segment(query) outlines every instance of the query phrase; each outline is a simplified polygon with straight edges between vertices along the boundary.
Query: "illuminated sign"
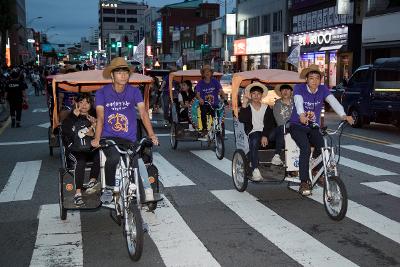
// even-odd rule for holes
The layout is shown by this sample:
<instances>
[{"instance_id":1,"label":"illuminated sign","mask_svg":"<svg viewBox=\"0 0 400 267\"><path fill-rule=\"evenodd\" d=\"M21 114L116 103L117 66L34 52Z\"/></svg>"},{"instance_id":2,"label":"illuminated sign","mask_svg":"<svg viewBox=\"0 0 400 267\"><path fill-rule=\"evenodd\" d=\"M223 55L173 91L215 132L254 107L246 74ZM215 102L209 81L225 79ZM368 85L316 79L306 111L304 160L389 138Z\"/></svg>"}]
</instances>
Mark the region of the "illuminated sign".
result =
<instances>
[{"instance_id":1,"label":"illuminated sign","mask_svg":"<svg viewBox=\"0 0 400 267\"><path fill-rule=\"evenodd\" d=\"M263 36L255 37L246 39L246 54L257 54L270 53L270 35L265 35Z\"/></svg>"},{"instance_id":2,"label":"illuminated sign","mask_svg":"<svg viewBox=\"0 0 400 267\"><path fill-rule=\"evenodd\" d=\"M236 35L236 14L226 14L226 34L229 35Z\"/></svg>"},{"instance_id":3,"label":"illuminated sign","mask_svg":"<svg viewBox=\"0 0 400 267\"><path fill-rule=\"evenodd\" d=\"M246 39L242 39L238 40L235 40L234 43L234 55L246 55Z\"/></svg>"},{"instance_id":4,"label":"illuminated sign","mask_svg":"<svg viewBox=\"0 0 400 267\"><path fill-rule=\"evenodd\" d=\"M27 39L27 42L30 43L35 43L35 40L33 39Z\"/></svg>"},{"instance_id":5,"label":"illuminated sign","mask_svg":"<svg viewBox=\"0 0 400 267\"><path fill-rule=\"evenodd\" d=\"M288 38L288 46L290 47L299 45L303 47L319 47L337 45L346 45L348 37L348 26L342 27L337 27L330 29L309 33L298 34L294 35L290 35Z\"/></svg>"},{"instance_id":6,"label":"illuminated sign","mask_svg":"<svg viewBox=\"0 0 400 267\"><path fill-rule=\"evenodd\" d=\"M161 21L157 21L156 28L156 35L157 43L162 43L162 25Z\"/></svg>"},{"instance_id":7,"label":"illuminated sign","mask_svg":"<svg viewBox=\"0 0 400 267\"><path fill-rule=\"evenodd\" d=\"M152 46L147 46L146 49L146 55L148 56L152 56Z\"/></svg>"}]
</instances>

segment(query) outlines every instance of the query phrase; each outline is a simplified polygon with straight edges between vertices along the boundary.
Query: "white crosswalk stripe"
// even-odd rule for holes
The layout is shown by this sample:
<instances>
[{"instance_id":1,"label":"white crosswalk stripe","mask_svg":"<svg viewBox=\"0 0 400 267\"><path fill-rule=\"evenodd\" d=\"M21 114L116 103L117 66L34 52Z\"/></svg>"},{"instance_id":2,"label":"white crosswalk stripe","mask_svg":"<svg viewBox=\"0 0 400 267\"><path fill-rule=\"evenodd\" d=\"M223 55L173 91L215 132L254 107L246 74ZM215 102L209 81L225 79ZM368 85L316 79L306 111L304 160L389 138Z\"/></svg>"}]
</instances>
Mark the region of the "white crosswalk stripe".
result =
<instances>
[{"instance_id":1,"label":"white crosswalk stripe","mask_svg":"<svg viewBox=\"0 0 400 267\"><path fill-rule=\"evenodd\" d=\"M15 201L30 200L32 197L39 174L40 169L42 160L36 161L18 162L15 167L7 183L3 189L0 194L0 202L8 202Z\"/></svg>"},{"instance_id":2,"label":"white crosswalk stripe","mask_svg":"<svg viewBox=\"0 0 400 267\"><path fill-rule=\"evenodd\" d=\"M41 205L38 217L39 223L35 245L30 265L39 267L46 266L83 266L83 257L80 212L69 212L68 217L66 221L61 221L59 217L59 204Z\"/></svg>"},{"instance_id":3,"label":"white crosswalk stripe","mask_svg":"<svg viewBox=\"0 0 400 267\"><path fill-rule=\"evenodd\" d=\"M362 184L369 187L380 191L398 198L400 198L400 185L392 183L388 181L381 181L379 182L364 182L360 184Z\"/></svg>"},{"instance_id":4,"label":"white crosswalk stripe","mask_svg":"<svg viewBox=\"0 0 400 267\"><path fill-rule=\"evenodd\" d=\"M400 157L390 154L382 152L375 150L362 147L354 145L342 145L343 148L361 153L372 156L398 163L400 163Z\"/></svg>"},{"instance_id":5,"label":"white crosswalk stripe","mask_svg":"<svg viewBox=\"0 0 400 267\"><path fill-rule=\"evenodd\" d=\"M166 266L220 266L219 264L189 227L185 222L178 212L164 195L164 200L165 205L157 209L155 213L143 213L144 221L148 223L149 227L149 235L155 243Z\"/></svg>"},{"instance_id":6,"label":"white crosswalk stripe","mask_svg":"<svg viewBox=\"0 0 400 267\"><path fill-rule=\"evenodd\" d=\"M246 192L240 193L234 190L221 190L219 191L212 191L213 194L233 211L248 224L277 246L290 257L297 261L300 265L315 266L358 266L327 247L302 230L281 217L276 213L260 203L252 196Z\"/></svg>"},{"instance_id":7,"label":"white crosswalk stripe","mask_svg":"<svg viewBox=\"0 0 400 267\"><path fill-rule=\"evenodd\" d=\"M163 157L158 153L153 153L153 161L155 165L160 171L160 180L164 187L186 186L195 185L195 183L194 183L177 169Z\"/></svg>"},{"instance_id":8,"label":"white crosswalk stripe","mask_svg":"<svg viewBox=\"0 0 400 267\"><path fill-rule=\"evenodd\" d=\"M390 144L392 145L388 145L386 146L391 147L395 148L400 149L400 144Z\"/></svg>"},{"instance_id":9,"label":"white crosswalk stripe","mask_svg":"<svg viewBox=\"0 0 400 267\"><path fill-rule=\"evenodd\" d=\"M342 156L341 156L339 161L339 165L342 165L370 175L377 176L392 175L396 175L398 174L390 171L389 171L360 162L346 158Z\"/></svg>"}]
</instances>

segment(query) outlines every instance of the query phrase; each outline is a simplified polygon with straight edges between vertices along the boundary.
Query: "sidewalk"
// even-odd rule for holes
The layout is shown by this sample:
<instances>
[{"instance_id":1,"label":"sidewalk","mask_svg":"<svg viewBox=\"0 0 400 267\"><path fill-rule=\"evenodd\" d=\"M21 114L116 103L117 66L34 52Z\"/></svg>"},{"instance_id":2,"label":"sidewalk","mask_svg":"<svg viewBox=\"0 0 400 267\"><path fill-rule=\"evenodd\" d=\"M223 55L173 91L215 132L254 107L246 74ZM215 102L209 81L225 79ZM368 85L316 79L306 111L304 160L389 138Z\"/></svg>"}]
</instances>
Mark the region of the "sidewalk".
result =
<instances>
[{"instance_id":1,"label":"sidewalk","mask_svg":"<svg viewBox=\"0 0 400 267\"><path fill-rule=\"evenodd\" d=\"M0 135L4 129L5 128L7 127L10 122L9 117L9 108L7 102L3 103L0 103Z\"/></svg>"}]
</instances>

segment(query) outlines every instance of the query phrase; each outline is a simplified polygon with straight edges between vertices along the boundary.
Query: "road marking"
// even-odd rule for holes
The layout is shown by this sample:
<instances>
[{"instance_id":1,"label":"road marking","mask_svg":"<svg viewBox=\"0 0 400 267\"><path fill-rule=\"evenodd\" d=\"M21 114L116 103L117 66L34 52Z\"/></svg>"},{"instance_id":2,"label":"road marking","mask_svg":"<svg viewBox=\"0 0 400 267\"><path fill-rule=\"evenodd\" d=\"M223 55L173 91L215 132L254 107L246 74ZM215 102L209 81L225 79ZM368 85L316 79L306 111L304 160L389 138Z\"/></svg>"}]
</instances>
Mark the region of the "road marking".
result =
<instances>
[{"instance_id":1,"label":"road marking","mask_svg":"<svg viewBox=\"0 0 400 267\"><path fill-rule=\"evenodd\" d=\"M38 218L39 219L39 223L35 245L31 261L29 266L83 266L83 257L80 212L69 212L68 217L66 221L61 221L59 217L59 204L51 204L49 205L41 205Z\"/></svg>"},{"instance_id":2,"label":"road marking","mask_svg":"<svg viewBox=\"0 0 400 267\"><path fill-rule=\"evenodd\" d=\"M163 196L165 206L163 205L154 213L146 212L142 213L144 220L149 226L149 235L155 243L166 266L221 266L198 238L191 230L177 211L165 196Z\"/></svg>"},{"instance_id":3,"label":"road marking","mask_svg":"<svg viewBox=\"0 0 400 267\"><path fill-rule=\"evenodd\" d=\"M29 141L13 142L6 142L0 143L0 146L15 145L19 145L34 144L43 143L47 143L50 141L46 140L32 140L34 141Z\"/></svg>"},{"instance_id":4,"label":"road marking","mask_svg":"<svg viewBox=\"0 0 400 267\"><path fill-rule=\"evenodd\" d=\"M160 134L155 134L159 137L170 137L170 133L162 133ZM226 129L225 134L234 134L234 132L227 130Z\"/></svg>"},{"instance_id":5,"label":"road marking","mask_svg":"<svg viewBox=\"0 0 400 267\"><path fill-rule=\"evenodd\" d=\"M46 122L48 123L42 123L44 124L37 125L38 127L49 128L50 126L50 122Z\"/></svg>"},{"instance_id":6,"label":"road marking","mask_svg":"<svg viewBox=\"0 0 400 267\"><path fill-rule=\"evenodd\" d=\"M8 202L15 201L30 200L32 197L39 174L40 169L42 160L37 161L17 162L8 181L3 190L0 194L0 202Z\"/></svg>"},{"instance_id":7,"label":"road marking","mask_svg":"<svg viewBox=\"0 0 400 267\"><path fill-rule=\"evenodd\" d=\"M313 266L357 266L352 262L329 248L296 226L292 224L267 207L258 202L255 197L246 192L240 193L234 190L221 190L217 191L211 191L215 196L233 211L244 221L265 237L290 257L302 265Z\"/></svg>"},{"instance_id":8,"label":"road marking","mask_svg":"<svg viewBox=\"0 0 400 267\"><path fill-rule=\"evenodd\" d=\"M213 166L223 172L229 176L231 176L231 161L225 158L221 159L223 160L218 160L216 157L215 152L210 150L191 150L190 152L192 153L209 164Z\"/></svg>"},{"instance_id":9,"label":"road marking","mask_svg":"<svg viewBox=\"0 0 400 267\"><path fill-rule=\"evenodd\" d=\"M387 145L387 146L395 148L400 149L400 144L389 144L391 145Z\"/></svg>"},{"instance_id":10,"label":"road marking","mask_svg":"<svg viewBox=\"0 0 400 267\"><path fill-rule=\"evenodd\" d=\"M348 206L347 217L393 240L400 243L400 224L378 213L355 202L348 200ZM214 166L211 162L219 162L216 167L230 176L230 170L228 174L228 166L230 169L230 160L225 161L209 160L209 157L199 157L208 163ZM322 192L321 188L316 187L313 191L312 199L322 204L323 204L322 196ZM360 166L360 170L364 172L368 172L372 171L374 167L369 166L364 164L367 170L362 170ZM297 191L296 186L290 188L292 188ZM343 158L341 156L341 161ZM381 171L385 170L379 169ZM355 168L350 166L348 167Z\"/></svg>"},{"instance_id":11,"label":"road marking","mask_svg":"<svg viewBox=\"0 0 400 267\"><path fill-rule=\"evenodd\" d=\"M160 180L162 183L164 187L168 187L185 186L195 185L195 183L194 183L177 169L163 157L158 153L153 153L153 161L155 165L160 171Z\"/></svg>"},{"instance_id":12,"label":"road marking","mask_svg":"<svg viewBox=\"0 0 400 267\"><path fill-rule=\"evenodd\" d=\"M400 244L400 223L399 223L380 214L354 201L348 200L348 208L346 216L347 217L363 225L384 236ZM323 204L323 192L322 188L318 187L314 187L313 193L310 198L322 204ZM292 189L297 188L299 186L293 186Z\"/></svg>"},{"instance_id":13,"label":"road marking","mask_svg":"<svg viewBox=\"0 0 400 267\"><path fill-rule=\"evenodd\" d=\"M388 181L382 181L378 182L365 182L360 184L362 184L369 187L385 193L391 195L395 197L400 198L400 185L395 184Z\"/></svg>"},{"instance_id":14,"label":"road marking","mask_svg":"<svg viewBox=\"0 0 400 267\"><path fill-rule=\"evenodd\" d=\"M366 164L356 161L341 156L340 159L339 164L356 170L375 176L392 175L397 175L396 173L392 172L379 168Z\"/></svg>"},{"instance_id":15,"label":"road marking","mask_svg":"<svg viewBox=\"0 0 400 267\"><path fill-rule=\"evenodd\" d=\"M42 113L47 112L50 110L47 108L36 108L38 109L33 109L32 112L35 113Z\"/></svg>"},{"instance_id":16,"label":"road marking","mask_svg":"<svg viewBox=\"0 0 400 267\"><path fill-rule=\"evenodd\" d=\"M341 135L345 136L358 140L364 141L377 144L385 145L389 145L392 143L390 142L378 139L367 137L359 135L347 133L344 133Z\"/></svg>"},{"instance_id":17,"label":"road marking","mask_svg":"<svg viewBox=\"0 0 400 267\"><path fill-rule=\"evenodd\" d=\"M342 145L343 148L361 153L369 155L380 158L398 163L400 163L400 157L390 154L374 150L358 146L354 145Z\"/></svg>"}]
</instances>

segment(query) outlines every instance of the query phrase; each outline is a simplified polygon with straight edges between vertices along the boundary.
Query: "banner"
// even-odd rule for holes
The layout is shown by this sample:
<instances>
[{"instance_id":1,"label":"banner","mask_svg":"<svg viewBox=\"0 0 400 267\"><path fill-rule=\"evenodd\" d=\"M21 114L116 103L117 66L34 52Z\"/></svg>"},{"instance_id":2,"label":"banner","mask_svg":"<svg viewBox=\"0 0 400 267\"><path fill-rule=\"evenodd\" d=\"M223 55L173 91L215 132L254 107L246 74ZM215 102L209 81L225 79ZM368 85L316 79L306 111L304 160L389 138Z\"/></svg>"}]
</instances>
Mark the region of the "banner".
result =
<instances>
[{"instance_id":1,"label":"banner","mask_svg":"<svg viewBox=\"0 0 400 267\"><path fill-rule=\"evenodd\" d=\"M143 38L143 39L138 45L135 52L134 53L132 59L134 61L141 63L144 69L145 59L145 54L146 50L145 45L145 38Z\"/></svg>"},{"instance_id":2,"label":"banner","mask_svg":"<svg viewBox=\"0 0 400 267\"><path fill-rule=\"evenodd\" d=\"M299 65L300 49L300 45L299 45L295 47L290 54L287 59L287 62L293 65L294 65L297 69Z\"/></svg>"}]
</instances>

